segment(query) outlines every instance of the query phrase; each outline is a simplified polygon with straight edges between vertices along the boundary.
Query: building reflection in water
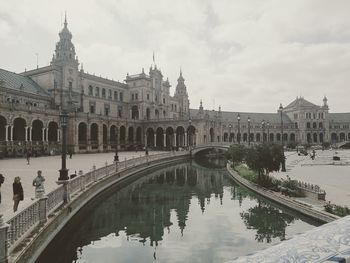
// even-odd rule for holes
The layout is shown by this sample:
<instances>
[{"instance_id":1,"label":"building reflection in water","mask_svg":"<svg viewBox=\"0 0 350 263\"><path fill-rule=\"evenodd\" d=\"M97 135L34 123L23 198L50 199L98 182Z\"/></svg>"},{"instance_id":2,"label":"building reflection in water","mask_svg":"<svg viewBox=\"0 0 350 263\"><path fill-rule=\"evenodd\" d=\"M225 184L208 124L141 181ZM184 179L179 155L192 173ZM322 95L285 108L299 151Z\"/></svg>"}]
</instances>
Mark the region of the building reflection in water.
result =
<instances>
[{"instance_id":1,"label":"building reflection in water","mask_svg":"<svg viewBox=\"0 0 350 263\"><path fill-rule=\"evenodd\" d=\"M130 242L137 242L154 247L153 259L157 257L156 248L163 239L165 232L169 233L176 227L183 237L186 232L186 227L191 201L198 200L198 204L203 214L213 198L219 199L222 206L225 188L230 190L225 193L231 195L229 199L238 201L240 207L244 199L254 200L255 206L240 212L240 216L247 228L256 230L256 241L261 242L271 242L271 238L278 238L282 240L285 238L285 228L294 221L294 217L284 213L280 210L263 202L236 185L222 168L217 161L215 170L204 168L196 162L180 164L159 170L146 176L140 178L121 189L115 191L104 200L93 202L85 207L65 228L43 254L39 262L44 262L45 258L53 254L56 246L63 242L67 250L56 257L58 261L51 262L73 262L81 257L83 247L114 233L117 237L121 235L126 236L126 240ZM68 240L67 233L74 233ZM175 217L177 222L173 221Z\"/></svg>"}]
</instances>

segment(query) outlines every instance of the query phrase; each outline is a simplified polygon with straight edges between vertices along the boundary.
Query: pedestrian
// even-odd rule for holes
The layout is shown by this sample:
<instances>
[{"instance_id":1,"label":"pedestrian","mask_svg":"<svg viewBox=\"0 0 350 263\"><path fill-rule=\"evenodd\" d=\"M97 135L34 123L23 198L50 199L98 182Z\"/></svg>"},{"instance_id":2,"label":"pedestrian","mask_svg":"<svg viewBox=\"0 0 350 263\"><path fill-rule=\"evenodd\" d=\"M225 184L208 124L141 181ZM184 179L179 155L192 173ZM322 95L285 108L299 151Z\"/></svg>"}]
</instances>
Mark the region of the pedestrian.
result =
<instances>
[{"instance_id":1,"label":"pedestrian","mask_svg":"<svg viewBox=\"0 0 350 263\"><path fill-rule=\"evenodd\" d=\"M26 155L27 165L29 165L30 164L30 160L31 154L30 150L27 150Z\"/></svg>"},{"instance_id":2,"label":"pedestrian","mask_svg":"<svg viewBox=\"0 0 350 263\"><path fill-rule=\"evenodd\" d=\"M70 148L69 153L69 158L72 159L73 152Z\"/></svg>"},{"instance_id":3,"label":"pedestrian","mask_svg":"<svg viewBox=\"0 0 350 263\"><path fill-rule=\"evenodd\" d=\"M22 201L24 199L23 190L20 180L22 179L18 176L14 178L13 189L13 196L14 204L13 208L14 212L16 212L20 201Z\"/></svg>"},{"instance_id":4,"label":"pedestrian","mask_svg":"<svg viewBox=\"0 0 350 263\"><path fill-rule=\"evenodd\" d=\"M5 178L1 173L0 176L0 204L1 202L1 186L4 182Z\"/></svg>"},{"instance_id":5,"label":"pedestrian","mask_svg":"<svg viewBox=\"0 0 350 263\"><path fill-rule=\"evenodd\" d=\"M41 198L45 194L44 183L45 179L42 175L42 171L40 170L37 171L37 176L33 181L33 185L35 188L35 198Z\"/></svg>"}]
</instances>

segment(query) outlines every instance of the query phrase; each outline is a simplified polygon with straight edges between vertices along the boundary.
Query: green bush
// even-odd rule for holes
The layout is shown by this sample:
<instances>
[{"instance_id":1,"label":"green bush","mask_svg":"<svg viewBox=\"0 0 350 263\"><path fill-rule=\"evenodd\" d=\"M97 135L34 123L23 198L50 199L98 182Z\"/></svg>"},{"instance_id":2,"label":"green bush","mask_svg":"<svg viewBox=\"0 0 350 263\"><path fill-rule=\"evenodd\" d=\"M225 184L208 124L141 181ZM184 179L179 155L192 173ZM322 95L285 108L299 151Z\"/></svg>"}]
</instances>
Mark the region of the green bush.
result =
<instances>
[{"instance_id":1,"label":"green bush","mask_svg":"<svg viewBox=\"0 0 350 263\"><path fill-rule=\"evenodd\" d=\"M336 204L327 203L324 207L326 212L328 212L338 216L343 217L349 215L350 215L350 211L349 207L345 206L335 205Z\"/></svg>"},{"instance_id":2,"label":"green bush","mask_svg":"<svg viewBox=\"0 0 350 263\"><path fill-rule=\"evenodd\" d=\"M256 182L257 180L257 176L256 172L250 169L244 165L242 164L238 165L237 164L234 168L238 173L239 175L252 182Z\"/></svg>"}]
</instances>

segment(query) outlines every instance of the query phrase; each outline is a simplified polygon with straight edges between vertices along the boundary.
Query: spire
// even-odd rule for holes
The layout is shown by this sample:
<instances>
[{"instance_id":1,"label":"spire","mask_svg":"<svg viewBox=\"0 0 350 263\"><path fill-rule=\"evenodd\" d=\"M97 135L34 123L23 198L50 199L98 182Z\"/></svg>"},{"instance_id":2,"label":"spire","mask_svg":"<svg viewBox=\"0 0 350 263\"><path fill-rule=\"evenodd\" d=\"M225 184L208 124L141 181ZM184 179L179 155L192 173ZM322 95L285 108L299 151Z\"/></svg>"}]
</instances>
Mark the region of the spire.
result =
<instances>
[{"instance_id":1,"label":"spire","mask_svg":"<svg viewBox=\"0 0 350 263\"><path fill-rule=\"evenodd\" d=\"M67 23L68 25L67 20L67 14L65 11L65 16L64 27L67 28Z\"/></svg>"}]
</instances>

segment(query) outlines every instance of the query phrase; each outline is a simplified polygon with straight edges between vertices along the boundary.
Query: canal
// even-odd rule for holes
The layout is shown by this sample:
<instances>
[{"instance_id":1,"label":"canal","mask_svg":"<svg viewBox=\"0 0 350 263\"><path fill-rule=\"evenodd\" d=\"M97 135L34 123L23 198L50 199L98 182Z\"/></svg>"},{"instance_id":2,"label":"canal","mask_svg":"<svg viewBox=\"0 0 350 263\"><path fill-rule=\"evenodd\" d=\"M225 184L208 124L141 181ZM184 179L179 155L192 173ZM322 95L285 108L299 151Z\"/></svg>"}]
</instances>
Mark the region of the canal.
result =
<instances>
[{"instance_id":1,"label":"canal","mask_svg":"<svg viewBox=\"0 0 350 263\"><path fill-rule=\"evenodd\" d=\"M122 186L116 186L84 207L65 227L50 244L37 261L54 263L89 262L202 262L223 262L265 248L320 224L269 202L237 185L225 170L225 159L206 159L200 158L191 162L178 163L146 174Z\"/></svg>"}]
</instances>

